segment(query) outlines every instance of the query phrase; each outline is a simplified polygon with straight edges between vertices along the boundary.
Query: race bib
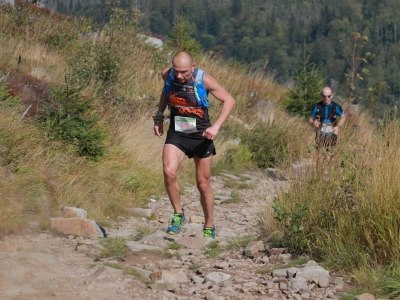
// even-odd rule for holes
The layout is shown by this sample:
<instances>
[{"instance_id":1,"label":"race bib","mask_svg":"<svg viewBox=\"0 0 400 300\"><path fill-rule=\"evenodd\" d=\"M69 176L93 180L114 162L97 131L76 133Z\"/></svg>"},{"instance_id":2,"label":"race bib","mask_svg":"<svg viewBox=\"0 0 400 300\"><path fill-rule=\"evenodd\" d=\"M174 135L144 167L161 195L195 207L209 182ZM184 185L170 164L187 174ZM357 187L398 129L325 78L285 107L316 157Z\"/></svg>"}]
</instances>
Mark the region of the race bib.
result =
<instances>
[{"instance_id":1,"label":"race bib","mask_svg":"<svg viewBox=\"0 0 400 300\"><path fill-rule=\"evenodd\" d=\"M331 123L322 123L321 130L321 132L326 133L331 133L333 129L333 127Z\"/></svg>"},{"instance_id":2,"label":"race bib","mask_svg":"<svg viewBox=\"0 0 400 300\"><path fill-rule=\"evenodd\" d=\"M175 131L176 131L184 133L191 133L198 132L196 126L196 118L185 117L175 116L174 120L175 122Z\"/></svg>"}]
</instances>

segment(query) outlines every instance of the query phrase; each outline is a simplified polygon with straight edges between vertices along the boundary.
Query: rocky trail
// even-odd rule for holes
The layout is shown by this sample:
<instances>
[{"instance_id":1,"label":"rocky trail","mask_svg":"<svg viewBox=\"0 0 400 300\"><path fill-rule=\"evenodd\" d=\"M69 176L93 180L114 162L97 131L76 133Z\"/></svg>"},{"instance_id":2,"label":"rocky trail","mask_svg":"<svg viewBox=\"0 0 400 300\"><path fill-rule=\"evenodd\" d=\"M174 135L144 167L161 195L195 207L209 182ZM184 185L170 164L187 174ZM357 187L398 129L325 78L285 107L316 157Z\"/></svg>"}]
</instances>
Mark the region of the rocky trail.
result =
<instances>
[{"instance_id":1,"label":"rocky trail","mask_svg":"<svg viewBox=\"0 0 400 300\"><path fill-rule=\"evenodd\" d=\"M133 209L131 218L119 217L116 229L106 228L108 239L78 237L74 235L64 235L50 231L30 235L3 237L0 242L0 299L74 299L213 299L338 299L346 289L346 282L323 268L313 261L304 260L304 264L293 266L291 256L284 249L272 248L257 239L243 246L240 241L256 234L257 215L270 205L279 190L289 188L289 181L279 180L273 171L254 171L238 176L226 173L211 178L216 200L215 211L216 241L201 236L204 218L196 186L184 188L182 199L187 221L180 234L173 236L165 234L172 211L168 198L151 199L148 209ZM116 242L127 239L128 256L114 253L107 257L98 255L104 252L103 241Z\"/></svg>"}]
</instances>

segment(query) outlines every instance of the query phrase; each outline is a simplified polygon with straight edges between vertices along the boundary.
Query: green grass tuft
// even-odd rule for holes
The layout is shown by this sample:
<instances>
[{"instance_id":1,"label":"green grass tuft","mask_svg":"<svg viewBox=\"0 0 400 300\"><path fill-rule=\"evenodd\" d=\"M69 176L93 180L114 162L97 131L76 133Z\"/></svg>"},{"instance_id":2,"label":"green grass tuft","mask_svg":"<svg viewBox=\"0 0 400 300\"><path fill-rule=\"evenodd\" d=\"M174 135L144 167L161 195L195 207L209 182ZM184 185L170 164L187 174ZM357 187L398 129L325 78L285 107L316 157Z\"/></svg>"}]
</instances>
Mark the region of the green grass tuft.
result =
<instances>
[{"instance_id":1,"label":"green grass tuft","mask_svg":"<svg viewBox=\"0 0 400 300\"><path fill-rule=\"evenodd\" d=\"M103 258L112 257L116 256L125 258L126 257L127 257L128 252L128 248L126 245L126 239L120 238L108 238L100 241L100 243L104 248L99 254L95 256L95 260L97 261Z\"/></svg>"},{"instance_id":2,"label":"green grass tuft","mask_svg":"<svg viewBox=\"0 0 400 300\"><path fill-rule=\"evenodd\" d=\"M235 237L228 240L228 243L226 247L227 250L237 250L243 247L245 247L251 242L255 240L255 237L250 235L245 235L243 236Z\"/></svg>"},{"instance_id":3,"label":"green grass tuft","mask_svg":"<svg viewBox=\"0 0 400 300\"><path fill-rule=\"evenodd\" d=\"M141 240L144 236L149 235L157 231L157 228L147 224L143 225L140 225L135 229L136 231L134 235L133 236L133 240L137 241Z\"/></svg>"}]
</instances>

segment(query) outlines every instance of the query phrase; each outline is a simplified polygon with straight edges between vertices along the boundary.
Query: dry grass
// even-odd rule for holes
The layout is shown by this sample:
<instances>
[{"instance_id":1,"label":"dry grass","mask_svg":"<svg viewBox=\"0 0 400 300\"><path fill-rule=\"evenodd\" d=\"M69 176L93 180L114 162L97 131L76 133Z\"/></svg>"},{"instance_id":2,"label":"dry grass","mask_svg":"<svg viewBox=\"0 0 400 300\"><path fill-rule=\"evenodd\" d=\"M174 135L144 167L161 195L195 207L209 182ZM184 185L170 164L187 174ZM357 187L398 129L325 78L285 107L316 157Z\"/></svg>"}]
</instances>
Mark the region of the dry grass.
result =
<instances>
[{"instance_id":1,"label":"dry grass","mask_svg":"<svg viewBox=\"0 0 400 300\"><path fill-rule=\"evenodd\" d=\"M122 43L116 48L123 54L118 76L118 81L112 88L111 98L105 98L99 83L92 81L85 91L85 95L97 99L96 104L97 112L101 117L101 125L108 133L106 156L97 163L73 155L73 149L57 142L44 139L45 134L38 129L34 123L24 120L21 130L26 139L21 141L10 133L10 144L17 161L14 165L10 163L4 163L4 178L2 197L10 200L3 202L4 208L0 213L2 220L17 214L19 222L18 226L3 224L4 228L22 228L28 219L19 217L24 213L24 202L32 206L32 202L20 185L30 186L27 178L36 177L39 183L35 185L34 193L38 194L37 198L46 197L46 201L36 200L39 204L38 215L43 214L43 220L50 215L58 215L60 205L76 206L87 210L91 219L102 220L108 216L124 215L124 208L130 206L144 206L151 195L164 195L161 158L164 139L159 139L154 136L151 116L156 109L163 84L160 74L161 70L171 64L167 60L167 53L154 50L128 36L115 39ZM23 56L19 74L29 74L51 85L57 85L61 83L67 71L67 57L78 55L78 46L86 42L92 45L111 41L105 32L100 32L99 39L77 39L86 27L82 24L75 24L70 20L48 12L39 13L36 8L30 12L27 10L21 11L20 17L29 14L31 25L16 26L15 19L3 13L0 23L0 70L11 70L10 77L15 73L18 55ZM233 95L237 102L233 115L245 122L250 126L254 126L260 100L267 100L274 103L274 109L265 113L262 117L268 122L277 122L283 126L288 126L299 132L300 140L305 140L308 135L302 120L288 117L278 105L286 95L285 89L274 83L272 78L254 74L249 74L238 68L225 65L216 59L208 57L197 60L197 65L213 76ZM194 183L194 175L193 160L185 159L180 172L181 184ZM218 153L213 162L218 163L232 144L221 134L215 141ZM211 121L215 120L219 113L221 104L211 97ZM65 48L57 44L57 33L74 40ZM8 115L4 120L4 127L10 124L20 122L17 116L11 119ZM306 149L305 145L293 142L292 149ZM23 169L31 170L22 174L17 171ZM17 113L22 113L25 107L21 107ZM66 39L59 39L61 44Z\"/></svg>"},{"instance_id":2,"label":"dry grass","mask_svg":"<svg viewBox=\"0 0 400 300\"><path fill-rule=\"evenodd\" d=\"M144 206L151 195L162 196L164 192L162 173L161 154L164 140L154 136L151 116L156 109L163 84L159 72L169 64L166 53L151 49L132 38L125 41L119 48L124 54L119 70L118 81L113 87L112 102L118 98L122 104L116 105L107 102L98 83L92 81L85 91L85 96L96 98L97 113L101 116L101 126L108 131L107 154L97 163L75 155L72 147L46 138L46 134L29 118L20 119L25 107L0 108L0 233L20 232L30 228L47 229L49 217L60 215L60 206L76 206L87 210L91 219L102 221L108 217L126 214L125 207ZM296 232L291 236L298 246L308 238L307 248L313 256L320 258L336 269L356 269L354 276L360 281L379 281L374 274L362 278L365 269L377 264L388 265L400 261L399 239L400 225L399 197L400 193L400 164L399 160L400 130L397 119L387 120L385 128L378 130L370 124L368 116L349 113L348 126L342 129L333 160L323 165L325 174L315 173L311 167L305 176L292 181L289 193L282 192L279 201L291 217L298 212L296 205L311 204L306 218L287 218L289 225L304 226L304 233ZM69 19L47 11L39 13L36 8L30 12L22 11L20 17L29 15L30 24L19 24L3 10L0 17L0 75L9 70L9 79L16 74L18 55L22 56L19 74L30 75L50 85L59 85L66 73L66 57L77 55L77 44L86 42L100 43L94 40L78 40L79 35L84 32L85 24L75 24ZM288 166L295 157L316 159L316 152L311 151L314 133L303 120L288 116L279 105L287 95L285 88L274 83L273 78L259 74L249 74L237 67L225 65L219 60L205 56L197 61L197 65L216 78L238 101L233 114L239 120L229 119L226 127L233 126L226 136L220 135L215 142L218 154L213 161L218 164L232 145L231 141L245 125L237 126L240 120L252 129L261 116L267 124L275 124L297 134L289 143ZM260 213L259 220L260 235L270 237L275 234L277 243L282 242L285 228L274 220L273 209ZM194 183L193 161L185 159L180 174L181 184ZM71 44L57 51L57 36L60 32L72 40ZM211 121L217 118L221 104L211 97ZM263 100L271 101L274 109L261 112L259 104ZM101 31L100 42L104 42L108 37Z\"/></svg>"},{"instance_id":3,"label":"dry grass","mask_svg":"<svg viewBox=\"0 0 400 300\"><path fill-rule=\"evenodd\" d=\"M400 168L398 158L400 142L400 127L397 119L389 119L385 121L386 125L380 129L374 128L368 121L368 117L360 116L355 123L356 127L343 128L338 145L334 148L335 154L330 162L325 161L322 166L321 173L311 171L304 177L292 182L290 193L280 195L280 204L287 215L280 213L283 218L282 222L273 222L291 238L285 242L296 251L301 251L302 243L307 244L312 255L323 260L336 269L368 268L372 265L386 265L400 261L400 252L398 247L400 226L399 222L400 214L398 199L400 192L399 184ZM309 205L308 212L301 217L299 207ZM271 232L275 229L273 224L265 224L271 227L267 232ZM301 226L305 229L302 231L292 230Z\"/></svg>"}]
</instances>

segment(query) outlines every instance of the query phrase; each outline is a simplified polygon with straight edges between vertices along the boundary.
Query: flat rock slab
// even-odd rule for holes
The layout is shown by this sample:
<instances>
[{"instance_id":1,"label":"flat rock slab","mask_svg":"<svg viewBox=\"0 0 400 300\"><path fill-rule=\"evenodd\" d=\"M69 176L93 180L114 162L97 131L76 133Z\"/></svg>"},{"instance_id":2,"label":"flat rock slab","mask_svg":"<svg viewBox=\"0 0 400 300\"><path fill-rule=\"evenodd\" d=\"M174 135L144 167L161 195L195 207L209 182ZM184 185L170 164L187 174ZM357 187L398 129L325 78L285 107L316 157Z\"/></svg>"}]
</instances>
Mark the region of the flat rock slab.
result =
<instances>
[{"instance_id":1,"label":"flat rock slab","mask_svg":"<svg viewBox=\"0 0 400 300\"><path fill-rule=\"evenodd\" d=\"M185 283L189 282L189 281L186 275L183 271L174 272L166 270L161 270L161 280L165 281L163 282L174 283Z\"/></svg>"},{"instance_id":2,"label":"flat rock slab","mask_svg":"<svg viewBox=\"0 0 400 300\"><path fill-rule=\"evenodd\" d=\"M83 281L85 282L83 283L88 284L96 280L102 279L105 278L115 278L119 277L123 275L123 271L118 269L112 268L110 267L100 266L94 271L95 272Z\"/></svg>"},{"instance_id":3,"label":"flat rock slab","mask_svg":"<svg viewBox=\"0 0 400 300\"><path fill-rule=\"evenodd\" d=\"M323 267L319 266L313 266L309 267L306 267L297 272L297 276L300 277L307 279L305 280L310 280L314 278L319 278L324 277L329 278L329 271L325 270Z\"/></svg>"},{"instance_id":4,"label":"flat rock slab","mask_svg":"<svg viewBox=\"0 0 400 300\"><path fill-rule=\"evenodd\" d=\"M272 276L275 277L288 277L286 276L292 277L297 274L300 270L301 269L294 267L290 267L292 268L276 269L272 271Z\"/></svg>"},{"instance_id":5,"label":"flat rock slab","mask_svg":"<svg viewBox=\"0 0 400 300\"><path fill-rule=\"evenodd\" d=\"M144 250L155 251L163 251L163 248L156 246L142 244L139 242L133 241L131 241L126 244L129 249L134 252L139 252Z\"/></svg>"},{"instance_id":6,"label":"flat rock slab","mask_svg":"<svg viewBox=\"0 0 400 300\"><path fill-rule=\"evenodd\" d=\"M211 272L213 273L209 273L206 277L206 280L209 281L210 281L216 284L220 284L222 282L229 280L232 276L229 274L228 274L221 272Z\"/></svg>"},{"instance_id":7,"label":"flat rock slab","mask_svg":"<svg viewBox=\"0 0 400 300\"><path fill-rule=\"evenodd\" d=\"M213 239L211 238L197 237L184 237L179 239L175 241L182 246L189 249L200 249L209 245L213 242Z\"/></svg>"}]
</instances>

